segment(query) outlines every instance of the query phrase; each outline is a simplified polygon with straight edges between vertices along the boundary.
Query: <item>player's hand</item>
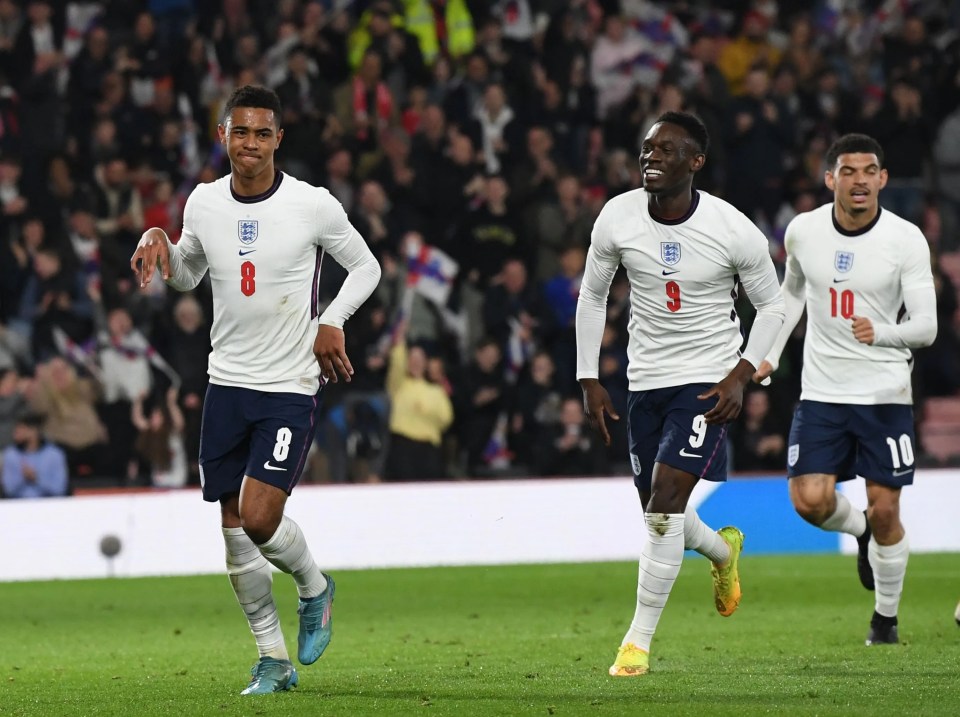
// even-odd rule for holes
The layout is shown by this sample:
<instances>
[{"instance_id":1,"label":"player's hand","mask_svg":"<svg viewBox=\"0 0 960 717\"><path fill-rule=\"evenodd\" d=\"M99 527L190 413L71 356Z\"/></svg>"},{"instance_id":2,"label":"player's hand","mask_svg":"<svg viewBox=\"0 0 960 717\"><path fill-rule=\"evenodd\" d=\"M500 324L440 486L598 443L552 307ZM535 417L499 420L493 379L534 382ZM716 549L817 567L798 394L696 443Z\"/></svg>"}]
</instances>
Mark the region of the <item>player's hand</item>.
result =
<instances>
[{"instance_id":1,"label":"player's hand","mask_svg":"<svg viewBox=\"0 0 960 717\"><path fill-rule=\"evenodd\" d=\"M871 320L864 317L853 316L851 326L854 337L858 342L869 345L873 344L875 340L875 332Z\"/></svg>"},{"instance_id":2,"label":"player's hand","mask_svg":"<svg viewBox=\"0 0 960 717\"><path fill-rule=\"evenodd\" d=\"M167 281L170 277L168 240L165 232L157 227L153 227L144 232L131 259L131 268L138 278L141 288L145 288L152 280L156 267L160 268L163 279Z\"/></svg>"},{"instance_id":3,"label":"player's hand","mask_svg":"<svg viewBox=\"0 0 960 717\"><path fill-rule=\"evenodd\" d=\"M338 383L338 373L345 381L350 382L354 371L345 350L345 342L343 330L330 325L320 324L314 344L314 354L324 375L334 383Z\"/></svg>"},{"instance_id":4,"label":"player's hand","mask_svg":"<svg viewBox=\"0 0 960 717\"><path fill-rule=\"evenodd\" d=\"M606 426L605 415L609 415L614 421L619 421L619 416L616 412L607 391L600 383L598 379L582 379L581 383L584 399L584 411L591 425L603 439L604 445L609 446L611 442L610 434Z\"/></svg>"},{"instance_id":5,"label":"player's hand","mask_svg":"<svg viewBox=\"0 0 960 717\"><path fill-rule=\"evenodd\" d=\"M703 414L707 424L722 424L732 421L738 417L742 409L744 389L754 372L753 366L747 360L741 359L737 366L726 377L702 394L698 395L698 399L706 400L716 396L717 404Z\"/></svg>"},{"instance_id":6,"label":"player's hand","mask_svg":"<svg viewBox=\"0 0 960 717\"><path fill-rule=\"evenodd\" d=\"M769 361L763 360L758 368L751 378L753 382L765 385L769 385L770 381L769 380L774 370L773 366Z\"/></svg>"}]
</instances>

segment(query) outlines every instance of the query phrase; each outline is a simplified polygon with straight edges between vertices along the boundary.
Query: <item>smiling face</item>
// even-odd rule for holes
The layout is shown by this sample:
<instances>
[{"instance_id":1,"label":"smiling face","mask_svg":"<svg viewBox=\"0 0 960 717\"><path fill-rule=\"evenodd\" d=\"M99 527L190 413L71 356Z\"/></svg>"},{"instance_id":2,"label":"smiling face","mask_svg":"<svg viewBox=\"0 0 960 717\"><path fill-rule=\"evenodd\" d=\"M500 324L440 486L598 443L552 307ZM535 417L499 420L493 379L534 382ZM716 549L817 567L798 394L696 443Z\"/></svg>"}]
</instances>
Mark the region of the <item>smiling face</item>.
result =
<instances>
[{"instance_id":1,"label":"smiling face","mask_svg":"<svg viewBox=\"0 0 960 717\"><path fill-rule=\"evenodd\" d=\"M688 191L692 183L693 176L704 164L705 156L698 148L695 142L682 127L666 122L661 122L653 125L642 143L640 158L643 187L648 193L655 195L668 195Z\"/></svg>"},{"instance_id":2,"label":"smiling face","mask_svg":"<svg viewBox=\"0 0 960 717\"><path fill-rule=\"evenodd\" d=\"M888 177L887 170L881 168L877 155L872 153L846 153L838 156L835 166L825 173L825 185L834 193L835 201L842 213L852 216L867 213L875 214L878 209L880 191L886 185Z\"/></svg>"},{"instance_id":3,"label":"smiling face","mask_svg":"<svg viewBox=\"0 0 960 717\"><path fill-rule=\"evenodd\" d=\"M283 136L283 130L278 128L273 110L253 107L235 107L217 129L221 143L225 145L233 172L248 180L267 172L272 176L274 155L279 146Z\"/></svg>"}]
</instances>

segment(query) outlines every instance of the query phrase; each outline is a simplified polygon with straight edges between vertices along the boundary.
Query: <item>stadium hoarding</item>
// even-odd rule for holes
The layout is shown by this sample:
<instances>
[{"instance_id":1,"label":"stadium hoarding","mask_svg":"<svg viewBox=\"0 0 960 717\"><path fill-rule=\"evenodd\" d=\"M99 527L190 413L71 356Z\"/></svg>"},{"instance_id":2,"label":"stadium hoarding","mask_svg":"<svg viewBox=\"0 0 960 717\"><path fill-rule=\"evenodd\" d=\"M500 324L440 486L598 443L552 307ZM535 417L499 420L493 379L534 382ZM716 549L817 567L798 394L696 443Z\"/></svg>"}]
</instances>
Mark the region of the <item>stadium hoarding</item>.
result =
<instances>
[{"instance_id":1,"label":"stadium hoarding","mask_svg":"<svg viewBox=\"0 0 960 717\"><path fill-rule=\"evenodd\" d=\"M644 538L639 503L631 480L625 477L404 484L300 486L288 505L288 513L301 525L325 569L636 560ZM194 489L0 502L0 537L7 552L0 564L0 581L126 576L205 574L223 572L223 549L216 508L202 501ZM855 540L811 528L792 511L783 477L733 479L725 484L700 483L693 496L702 518L716 528L733 522L746 533L745 553L856 552ZM960 551L960 524L946 507L960 504L960 470L919 470L913 486L903 492L902 514L914 552ZM852 481L841 486L856 506L865 504L863 481ZM102 540L110 535L119 539L119 553L110 559L100 552Z\"/></svg>"}]
</instances>

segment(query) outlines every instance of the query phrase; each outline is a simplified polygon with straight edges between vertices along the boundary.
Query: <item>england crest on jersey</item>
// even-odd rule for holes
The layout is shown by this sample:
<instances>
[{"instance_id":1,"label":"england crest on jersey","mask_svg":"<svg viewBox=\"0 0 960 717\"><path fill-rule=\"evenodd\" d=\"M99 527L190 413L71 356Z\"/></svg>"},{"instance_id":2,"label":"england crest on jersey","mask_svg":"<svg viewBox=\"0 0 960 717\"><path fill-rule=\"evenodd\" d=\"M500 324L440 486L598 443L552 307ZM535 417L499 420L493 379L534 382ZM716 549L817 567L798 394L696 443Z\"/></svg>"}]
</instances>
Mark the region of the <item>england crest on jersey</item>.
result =
<instances>
[{"instance_id":1,"label":"england crest on jersey","mask_svg":"<svg viewBox=\"0 0 960 717\"><path fill-rule=\"evenodd\" d=\"M681 247L679 242L661 242L661 258L666 265L672 266L678 263L681 257Z\"/></svg>"},{"instance_id":2,"label":"england crest on jersey","mask_svg":"<svg viewBox=\"0 0 960 717\"><path fill-rule=\"evenodd\" d=\"M258 220L238 220L238 235L241 242L245 244L251 244L258 238Z\"/></svg>"},{"instance_id":3,"label":"england crest on jersey","mask_svg":"<svg viewBox=\"0 0 960 717\"><path fill-rule=\"evenodd\" d=\"M835 255L835 267L838 272L844 273L849 272L852 268L855 253L846 251L837 251Z\"/></svg>"}]
</instances>

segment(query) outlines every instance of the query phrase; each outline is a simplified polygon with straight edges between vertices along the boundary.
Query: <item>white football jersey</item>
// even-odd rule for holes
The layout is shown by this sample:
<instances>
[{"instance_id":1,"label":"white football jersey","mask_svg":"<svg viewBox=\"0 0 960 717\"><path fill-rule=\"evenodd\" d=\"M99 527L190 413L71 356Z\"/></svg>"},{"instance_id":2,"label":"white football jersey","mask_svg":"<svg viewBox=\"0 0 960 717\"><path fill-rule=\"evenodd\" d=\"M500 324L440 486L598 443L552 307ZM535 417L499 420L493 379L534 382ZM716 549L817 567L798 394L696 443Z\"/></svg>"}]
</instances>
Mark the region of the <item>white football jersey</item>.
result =
<instances>
[{"instance_id":1,"label":"white football jersey","mask_svg":"<svg viewBox=\"0 0 960 717\"><path fill-rule=\"evenodd\" d=\"M777 276L769 253L768 242L758 228L730 204L703 191L697 191L687 216L670 222L652 218L648 208L648 194L639 188L609 200L595 222L578 307L578 379L598 377L599 336L588 327L597 321L602 322L609 286L619 265L624 266L631 289L627 370L630 390L638 391L696 383L714 383L724 378L738 363L743 339L734 306L740 281L755 307L774 319L764 343L751 347L756 356L743 356L756 366L767 352L782 323L783 312Z\"/></svg>"},{"instance_id":2,"label":"white football jersey","mask_svg":"<svg viewBox=\"0 0 960 717\"><path fill-rule=\"evenodd\" d=\"M795 217L786 229L787 271L783 289L788 292L795 283L801 285L807 313L801 398L825 402L869 405L887 403L912 404L911 378L912 354L911 349L859 343L853 336L851 325L854 315L871 319L879 336L884 326L895 325L909 316L901 316L905 292L920 291L928 294L930 306L935 307L929 247L920 230L913 224L888 211L881 210L873 224L854 232L846 231L836 223L832 203Z\"/></svg>"},{"instance_id":3,"label":"white football jersey","mask_svg":"<svg viewBox=\"0 0 960 717\"><path fill-rule=\"evenodd\" d=\"M320 369L312 350L319 322L340 327L377 286L380 266L331 193L279 172L272 189L255 197L243 197L233 193L230 176L196 187L186 203L181 240L171 251L171 286L182 291L194 288L209 268L212 287L214 311L208 372L212 383L271 392L291 392L312 395L319 390ZM324 252L328 252L351 273L337 297L319 317L318 282Z\"/></svg>"}]
</instances>

